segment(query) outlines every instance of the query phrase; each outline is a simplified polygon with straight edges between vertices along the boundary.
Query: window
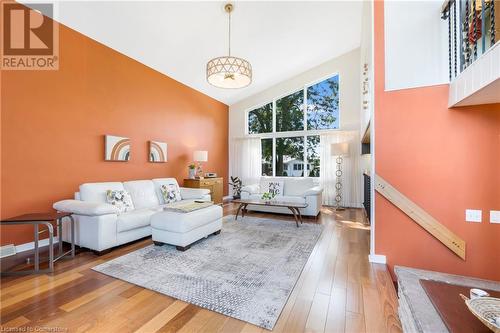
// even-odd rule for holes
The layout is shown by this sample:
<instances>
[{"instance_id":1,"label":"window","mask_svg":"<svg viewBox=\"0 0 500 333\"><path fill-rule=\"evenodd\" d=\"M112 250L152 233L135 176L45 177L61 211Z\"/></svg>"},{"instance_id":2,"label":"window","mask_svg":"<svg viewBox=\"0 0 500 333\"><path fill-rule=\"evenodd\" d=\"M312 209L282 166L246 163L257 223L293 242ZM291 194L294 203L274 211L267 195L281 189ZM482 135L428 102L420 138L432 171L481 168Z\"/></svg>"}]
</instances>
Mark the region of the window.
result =
<instances>
[{"instance_id":1,"label":"window","mask_svg":"<svg viewBox=\"0 0 500 333\"><path fill-rule=\"evenodd\" d=\"M273 176L273 165L272 161L273 151L273 140L272 138L268 138L266 139L262 139L261 142L262 157L261 161L262 165L262 176Z\"/></svg>"},{"instance_id":2,"label":"window","mask_svg":"<svg viewBox=\"0 0 500 333\"><path fill-rule=\"evenodd\" d=\"M279 132L291 131L304 130L304 120L303 107L304 97L302 90L292 94L276 100L276 131Z\"/></svg>"},{"instance_id":3,"label":"window","mask_svg":"<svg viewBox=\"0 0 500 333\"><path fill-rule=\"evenodd\" d=\"M275 99L271 102L248 112L248 134L257 134L261 136L262 158L262 175L267 176L308 177L320 177L320 132L325 131L331 131L339 128L339 76L335 75L319 82L306 86L302 89L280 98Z\"/></svg>"},{"instance_id":4,"label":"window","mask_svg":"<svg viewBox=\"0 0 500 333\"><path fill-rule=\"evenodd\" d=\"M312 177L319 177L320 175L319 170L320 172L320 154L319 150L320 146L320 138L319 134L314 136L307 136L307 172L308 172L307 176Z\"/></svg>"},{"instance_id":5,"label":"window","mask_svg":"<svg viewBox=\"0 0 500 333\"><path fill-rule=\"evenodd\" d=\"M307 89L307 129L314 129L318 130L323 129L335 129L339 128L339 84L338 75L337 75L310 86Z\"/></svg>"},{"instance_id":6,"label":"window","mask_svg":"<svg viewBox=\"0 0 500 333\"><path fill-rule=\"evenodd\" d=\"M272 122L273 113L272 102L259 108L253 110L249 112L248 119L248 133L250 134L271 133L273 130L273 120Z\"/></svg>"},{"instance_id":7,"label":"window","mask_svg":"<svg viewBox=\"0 0 500 333\"><path fill-rule=\"evenodd\" d=\"M283 138L276 138L276 159L275 163L276 167L276 176L303 177L303 171L293 170L294 163L303 163L304 153L304 137L285 137Z\"/></svg>"}]
</instances>

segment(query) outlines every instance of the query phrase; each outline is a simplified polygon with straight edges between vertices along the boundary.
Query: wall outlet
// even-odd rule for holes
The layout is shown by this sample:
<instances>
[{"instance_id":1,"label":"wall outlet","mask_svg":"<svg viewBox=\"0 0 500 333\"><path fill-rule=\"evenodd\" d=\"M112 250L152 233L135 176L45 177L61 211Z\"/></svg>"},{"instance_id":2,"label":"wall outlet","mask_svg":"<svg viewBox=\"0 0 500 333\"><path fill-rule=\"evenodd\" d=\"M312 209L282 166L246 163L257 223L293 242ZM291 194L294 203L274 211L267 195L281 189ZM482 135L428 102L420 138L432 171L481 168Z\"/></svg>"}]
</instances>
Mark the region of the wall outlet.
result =
<instances>
[{"instance_id":1,"label":"wall outlet","mask_svg":"<svg viewBox=\"0 0 500 333\"><path fill-rule=\"evenodd\" d=\"M475 222L479 223L482 222L482 212L483 211L479 210L466 209L466 214L465 216L466 222Z\"/></svg>"},{"instance_id":2,"label":"wall outlet","mask_svg":"<svg viewBox=\"0 0 500 333\"><path fill-rule=\"evenodd\" d=\"M500 223L500 211L496 211L492 210L491 212L490 210L490 223Z\"/></svg>"}]
</instances>

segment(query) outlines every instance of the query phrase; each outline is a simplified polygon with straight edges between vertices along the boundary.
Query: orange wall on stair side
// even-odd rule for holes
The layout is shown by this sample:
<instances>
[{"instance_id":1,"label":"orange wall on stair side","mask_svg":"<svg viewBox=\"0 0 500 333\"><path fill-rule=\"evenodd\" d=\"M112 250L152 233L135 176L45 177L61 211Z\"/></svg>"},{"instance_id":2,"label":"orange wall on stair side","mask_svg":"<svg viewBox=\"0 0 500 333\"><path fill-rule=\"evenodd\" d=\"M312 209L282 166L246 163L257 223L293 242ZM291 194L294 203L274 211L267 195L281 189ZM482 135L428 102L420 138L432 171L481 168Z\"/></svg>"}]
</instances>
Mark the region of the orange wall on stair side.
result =
<instances>
[{"instance_id":1,"label":"orange wall on stair side","mask_svg":"<svg viewBox=\"0 0 500 333\"><path fill-rule=\"evenodd\" d=\"M49 211L54 201L72 197L79 185L85 182L122 181L163 177L175 177L181 185L187 174L187 166L192 160L193 150L207 150L210 156L204 166L205 171L213 171L225 178L225 193L227 189L228 165L228 106L186 86L63 25L59 25L60 66L58 71L2 71L1 79L1 217L5 218L28 212ZM104 138L106 134L129 137L131 141L131 160L127 162L104 162ZM6 226L1 228L1 244L32 242L32 228L28 226ZM168 163L148 163L148 144L149 140L168 142ZM193 66L187 63L181 66Z\"/></svg>"},{"instance_id":2,"label":"orange wall on stair side","mask_svg":"<svg viewBox=\"0 0 500 333\"><path fill-rule=\"evenodd\" d=\"M500 105L496 104L448 109L448 85L442 85L393 91L384 91L384 6L382 1L374 1L375 63L375 153L376 173L381 176L443 224L467 242L466 262L459 258L379 194L375 197L375 252L386 256L389 267L393 270L394 264L496 280L500 280L500 224L489 224L489 210L500 210ZM467 208L482 210L483 223L465 223L465 212Z\"/></svg>"}]
</instances>

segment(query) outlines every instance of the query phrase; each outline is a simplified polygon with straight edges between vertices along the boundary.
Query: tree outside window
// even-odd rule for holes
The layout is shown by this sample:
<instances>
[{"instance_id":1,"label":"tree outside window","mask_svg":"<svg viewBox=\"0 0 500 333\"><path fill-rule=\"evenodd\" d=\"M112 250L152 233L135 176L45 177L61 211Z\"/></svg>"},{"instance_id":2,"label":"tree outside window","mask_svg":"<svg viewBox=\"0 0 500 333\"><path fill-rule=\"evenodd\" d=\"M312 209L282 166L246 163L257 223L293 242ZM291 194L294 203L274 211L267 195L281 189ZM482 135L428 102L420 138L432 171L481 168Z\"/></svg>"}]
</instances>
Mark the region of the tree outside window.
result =
<instances>
[{"instance_id":1,"label":"tree outside window","mask_svg":"<svg viewBox=\"0 0 500 333\"><path fill-rule=\"evenodd\" d=\"M248 112L248 134L262 134L265 136L261 139L262 157L262 175L268 176L309 177L320 177L320 137L316 131L339 129L339 76L335 75L317 83L307 86L303 89L283 97L276 99L273 108L273 103L269 103ZM275 119L275 125L273 125L273 115ZM304 116L304 109L308 111ZM285 134L290 131L290 135Z\"/></svg>"},{"instance_id":2,"label":"tree outside window","mask_svg":"<svg viewBox=\"0 0 500 333\"><path fill-rule=\"evenodd\" d=\"M310 86L307 89L307 129L310 130L333 129L339 128L339 77L337 75Z\"/></svg>"},{"instance_id":3,"label":"tree outside window","mask_svg":"<svg viewBox=\"0 0 500 333\"><path fill-rule=\"evenodd\" d=\"M249 112L248 117L248 133L251 134L269 133L273 132L272 123L273 112L272 103L269 103L261 107L253 110Z\"/></svg>"}]
</instances>

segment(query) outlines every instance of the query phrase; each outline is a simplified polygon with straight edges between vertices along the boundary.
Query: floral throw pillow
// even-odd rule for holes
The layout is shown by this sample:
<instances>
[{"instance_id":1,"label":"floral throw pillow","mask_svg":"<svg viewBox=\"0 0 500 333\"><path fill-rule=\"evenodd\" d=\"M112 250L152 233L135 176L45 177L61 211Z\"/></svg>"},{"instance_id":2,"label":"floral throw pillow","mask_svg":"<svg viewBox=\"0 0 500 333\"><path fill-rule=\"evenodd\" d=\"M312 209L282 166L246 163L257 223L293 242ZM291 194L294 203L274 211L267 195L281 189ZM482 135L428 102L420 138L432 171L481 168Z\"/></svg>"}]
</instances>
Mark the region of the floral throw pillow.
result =
<instances>
[{"instance_id":1,"label":"floral throw pillow","mask_svg":"<svg viewBox=\"0 0 500 333\"><path fill-rule=\"evenodd\" d=\"M130 211L134 209L134 206L130 195L127 191L123 190L107 190L106 193L106 202L115 206L119 209L120 213L124 213Z\"/></svg>"},{"instance_id":2,"label":"floral throw pillow","mask_svg":"<svg viewBox=\"0 0 500 333\"><path fill-rule=\"evenodd\" d=\"M260 184L261 192L264 193L269 193L272 197L283 196L283 191L284 183L283 181L263 180Z\"/></svg>"},{"instance_id":3,"label":"floral throw pillow","mask_svg":"<svg viewBox=\"0 0 500 333\"><path fill-rule=\"evenodd\" d=\"M164 202L168 204L171 203L182 200L181 199L181 195L178 187L174 184L169 184L165 185L161 185L160 189Z\"/></svg>"}]
</instances>

